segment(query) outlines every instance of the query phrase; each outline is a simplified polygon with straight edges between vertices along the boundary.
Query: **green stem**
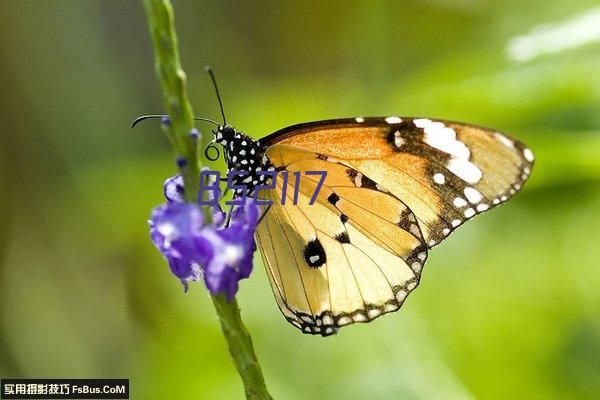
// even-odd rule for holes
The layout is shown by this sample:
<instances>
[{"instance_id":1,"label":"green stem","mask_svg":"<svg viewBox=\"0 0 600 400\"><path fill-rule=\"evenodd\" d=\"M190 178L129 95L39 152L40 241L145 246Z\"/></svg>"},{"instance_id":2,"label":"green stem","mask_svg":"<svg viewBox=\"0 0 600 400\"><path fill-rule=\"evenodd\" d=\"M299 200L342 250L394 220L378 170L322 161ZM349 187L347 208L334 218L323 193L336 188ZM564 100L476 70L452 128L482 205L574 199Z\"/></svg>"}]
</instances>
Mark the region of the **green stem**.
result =
<instances>
[{"instance_id":1,"label":"green stem","mask_svg":"<svg viewBox=\"0 0 600 400\"><path fill-rule=\"evenodd\" d=\"M212 299L218 314L222 331L227 339L229 351L234 361L237 370L243 381L247 399L260 400L266 400L271 399L266 387L259 363L256 357L250 336L241 319L240 312L236 298L229 302L222 296L213 296Z\"/></svg>"},{"instance_id":2,"label":"green stem","mask_svg":"<svg viewBox=\"0 0 600 400\"><path fill-rule=\"evenodd\" d=\"M190 137L190 132L193 127L193 112L188 97L186 87L186 75L181 67L178 49L178 42L174 26L174 19L172 7L168 1L150 0L143 0L146 12L153 44L155 60L155 70L160 83L162 96L170 119L170 127L164 129L178 157L184 157L187 163L182 169L182 174L184 179L185 193L187 201L196 202L199 183L199 168L195 141Z\"/></svg>"},{"instance_id":3,"label":"green stem","mask_svg":"<svg viewBox=\"0 0 600 400\"><path fill-rule=\"evenodd\" d=\"M199 171L201 163L197 155L197 142L189 136L193 125L193 111L188 98L186 86L186 75L181 67L172 6L168 0L143 0L154 50L156 73L160 83L162 96L170 118L170 125L165 127L165 131L178 157L184 157L186 162L181 169L184 181L185 194L187 202L196 202L199 184ZM213 301L228 347L236 368L243 381L247 399L258 400L272 399L266 388L259 363L254 352L251 338L241 319L239 308L235 299L230 302L221 296L212 296ZM204 207L207 223L213 222L209 207Z\"/></svg>"}]
</instances>

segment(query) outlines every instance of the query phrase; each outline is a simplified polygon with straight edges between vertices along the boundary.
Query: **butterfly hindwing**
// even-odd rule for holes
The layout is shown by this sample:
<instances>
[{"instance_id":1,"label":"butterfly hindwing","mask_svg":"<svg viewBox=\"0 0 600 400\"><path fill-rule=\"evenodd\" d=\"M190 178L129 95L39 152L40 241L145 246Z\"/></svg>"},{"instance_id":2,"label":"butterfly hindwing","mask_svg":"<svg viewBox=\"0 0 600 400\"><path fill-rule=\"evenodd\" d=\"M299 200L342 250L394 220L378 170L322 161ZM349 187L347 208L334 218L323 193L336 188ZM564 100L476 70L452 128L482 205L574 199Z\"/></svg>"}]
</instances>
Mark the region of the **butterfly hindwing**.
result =
<instances>
[{"instance_id":1,"label":"butterfly hindwing","mask_svg":"<svg viewBox=\"0 0 600 400\"><path fill-rule=\"evenodd\" d=\"M505 201L519 190L530 174L533 162L533 153L521 143L501 133L467 124L421 118L360 118L317 122L292 126L262 139L260 144L267 148L282 144L294 152L305 151L317 153L321 160L343 163L373 182L382 190L388 191L403 202L417 218L420 229L428 246L435 246L457 227L475 215Z\"/></svg>"},{"instance_id":2,"label":"butterfly hindwing","mask_svg":"<svg viewBox=\"0 0 600 400\"><path fill-rule=\"evenodd\" d=\"M260 197L274 201L257 230L257 239L278 304L288 321L308 333L327 335L334 333L338 327L355 322L365 322L399 308L408 293L416 287L427 253L427 248L415 216L402 201L350 166L332 159L326 161L317 153L281 145L273 145L265 154L278 169L288 171L290 178L286 185L279 175L275 189L261 191ZM296 185L294 172L326 171L327 175L313 204L309 204L320 179L313 175L300 175L297 205L293 204L293 189Z\"/></svg>"}]
</instances>

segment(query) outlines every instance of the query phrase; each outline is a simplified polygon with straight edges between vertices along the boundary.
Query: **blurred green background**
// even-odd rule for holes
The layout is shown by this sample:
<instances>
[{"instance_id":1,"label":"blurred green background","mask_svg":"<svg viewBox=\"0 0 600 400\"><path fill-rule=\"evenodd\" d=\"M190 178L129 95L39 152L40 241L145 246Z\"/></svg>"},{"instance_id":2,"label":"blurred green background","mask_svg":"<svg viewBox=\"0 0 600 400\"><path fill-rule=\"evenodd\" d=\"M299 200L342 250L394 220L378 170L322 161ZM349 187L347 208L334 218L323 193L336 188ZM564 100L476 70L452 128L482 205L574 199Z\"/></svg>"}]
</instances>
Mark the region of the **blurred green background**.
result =
<instances>
[{"instance_id":1,"label":"blurred green background","mask_svg":"<svg viewBox=\"0 0 600 400\"><path fill-rule=\"evenodd\" d=\"M466 121L506 131L528 144L536 153L536 166L525 190L509 203L463 227L432 252L421 284L400 311L369 324L348 327L332 338L304 336L281 318L258 256L253 276L241 285L239 300L272 394L276 399L585 399L600 398L600 10L595 0L385 1L310 2L174 1L183 64L188 76L195 113L219 119L216 100L203 66L210 63L217 73L228 119L254 138L298 122L363 115L426 116ZM175 171L172 152L157 123L147 122L133 130L128 127L136 115L163 111L143 9L138 1L7 1L0 1L0 106L2 121L0 146L0 377L130 377L132 399L240 399L243 391L226 350L210 300L201 283L186 294L148 238L146 220L152 207L162 202L162 182Z\"/></svg>"}]
</instances>

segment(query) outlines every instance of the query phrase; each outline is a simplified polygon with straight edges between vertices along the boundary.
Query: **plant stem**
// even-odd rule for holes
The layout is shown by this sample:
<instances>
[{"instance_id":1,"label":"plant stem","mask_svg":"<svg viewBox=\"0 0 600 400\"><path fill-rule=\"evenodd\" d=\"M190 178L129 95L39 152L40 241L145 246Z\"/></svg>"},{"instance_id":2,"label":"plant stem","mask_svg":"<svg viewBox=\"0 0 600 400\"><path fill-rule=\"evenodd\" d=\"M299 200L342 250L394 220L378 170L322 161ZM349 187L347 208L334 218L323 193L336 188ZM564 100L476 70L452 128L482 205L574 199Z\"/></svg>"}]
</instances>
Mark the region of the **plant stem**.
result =
<instances>
[{"instance_id":1,"label":"plant stem","mask_svg":"<svg viewBox=\"0 0 600 400\"><path fill-rule=\"evenodd\" d=\"M181 168L184 182L186 201L191 202L196 202L199 183L199 169L197 156L196 143L190 136L190 132L193 127L193 112L188 97L186 87L186 75L181 67L178 49L178 42L174 26L174 20L172 7L168 1L150 0L144 0L144 3L154 50L155 62L155 70L160 83L162 96L170 119L170 126L166 127L165 131L178 157L184 157L186 164Z\"/></svg>"},{"instance_id":2,"label":"plant stem","mask_svg":"<svg viewBox=\"0 0 600 400\"><path fill-rule=\"evenodd\" d=\"M227 339L229 351L234 361L236 368L244 383L246 398L256 400L266 400L271 399L266 387L259 363L255 355L250 335L243 323L241 319L239 307L235 298L230 302L225 299L222 295L212 297L213 303L217 311L223 333Z\"/></svg>"},{"instance_id":3,"label":"plant stem","mask_svg":"<svg viewBox=\"0 0 600 400\"><path fill-rule=\"evenodd\" d=\"M186 202L196 202L199 184L199 171L201 163L197 155L197 142L189 135L193 125L193 111L188 98L186 84L186 75L181 67L172 6L168 0L143 0L154 50L156 74L160 83L162 96L170 118L170 124L163 127L178 157L184 157L185 163L180 167L184 182ZM222 331L226 339L231 357L244 384L247 399L258 400L268 400L272 398L267 391L259 364L255 354L250 336L241 319L239 308L235 299L230 302L220 295L214 295L212 299L221 324ZM209 207L204 207L207 224L212 222L212 216Z\"/></svg>"}]
</instances>

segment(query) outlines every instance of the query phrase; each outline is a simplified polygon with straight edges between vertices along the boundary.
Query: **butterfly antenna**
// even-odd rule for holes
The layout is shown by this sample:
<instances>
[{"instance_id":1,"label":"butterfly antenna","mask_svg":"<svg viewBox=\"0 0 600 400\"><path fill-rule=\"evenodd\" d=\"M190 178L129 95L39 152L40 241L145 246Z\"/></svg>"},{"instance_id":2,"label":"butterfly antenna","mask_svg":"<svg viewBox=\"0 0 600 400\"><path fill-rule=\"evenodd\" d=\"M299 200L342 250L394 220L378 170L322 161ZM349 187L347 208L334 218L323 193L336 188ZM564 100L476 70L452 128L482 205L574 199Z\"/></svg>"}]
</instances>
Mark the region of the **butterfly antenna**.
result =
<instances>
[{"instance_id":1,"label":"butterfly antenna","mask_svg":"<svg viewBox=\"0 0 600 400\"><path fill-rule=\"evenodd\" d=\"M215 76L210 66L205 66L205 71L210 75L218 100L223 120L223 125L226 125L226 119L221 98Z\"/></svg>"},{"instance_id":2,"label":"butterfly antenna","mask_svg":"<svg viewBox=\"0 0 600 400\"><path fill-rule=\"evenodd\" d=\"M133 122L131 127L133 128L134 127L139 123L144 120L151 119L157 119L168 118L168 115L144 115L137 117ZM196 120L208 122L213 124L218 127L219 125L217 122L211 119L202 117L195 117L192 119Z\"/></svg>"}]
</instances>

